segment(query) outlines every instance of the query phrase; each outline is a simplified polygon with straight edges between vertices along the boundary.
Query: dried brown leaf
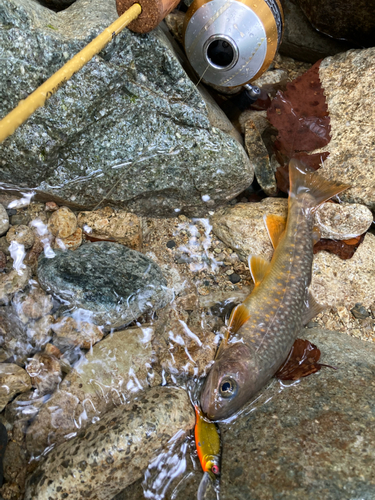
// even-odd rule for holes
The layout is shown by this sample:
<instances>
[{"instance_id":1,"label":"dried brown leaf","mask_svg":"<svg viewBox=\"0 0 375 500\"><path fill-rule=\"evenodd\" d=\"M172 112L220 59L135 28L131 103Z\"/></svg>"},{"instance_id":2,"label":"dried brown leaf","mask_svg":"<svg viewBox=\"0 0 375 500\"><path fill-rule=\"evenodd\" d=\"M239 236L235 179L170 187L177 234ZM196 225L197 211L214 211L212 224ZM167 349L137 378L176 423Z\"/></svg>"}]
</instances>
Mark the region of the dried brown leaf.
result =
<instances>
[{"instance_id":1,"label":"dried brown leaf","mask_svg":"<svg viewBox=\"0 0 375 500\"><path fill-rule=\"evenodd\" d=\"M307 376L320 370L322 366L327 366L318 363L321 354L318 348L307 340L297 339L293 345L288 357L284 364L279 369L274 376L282 380L297 380L303 377Z\"/></svg>"}]
</instances>

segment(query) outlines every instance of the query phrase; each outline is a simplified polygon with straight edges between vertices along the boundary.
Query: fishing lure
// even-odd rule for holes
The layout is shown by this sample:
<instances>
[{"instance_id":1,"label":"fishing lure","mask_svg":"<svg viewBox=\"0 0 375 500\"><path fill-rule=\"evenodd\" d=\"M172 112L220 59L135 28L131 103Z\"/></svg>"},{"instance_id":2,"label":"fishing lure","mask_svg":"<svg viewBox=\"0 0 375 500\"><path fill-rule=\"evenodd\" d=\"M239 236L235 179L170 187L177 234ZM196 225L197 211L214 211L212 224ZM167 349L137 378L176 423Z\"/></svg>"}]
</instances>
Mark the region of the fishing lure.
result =
<instances>
[{"instance_id":1,"label":"fishing lure","mask_svg":"<svg viewBox=\"0 0 375 500\"><path fill-rule=\"evenodd\" d=\"M197 499L199 500L203 499L205 492L210 481L214 482L220 471L220 437L216 425L205 418L199 406L195 405L196 418L195 431L195 442L198 455L204 474L198 490Z\"/></svg>"}]
</instances>

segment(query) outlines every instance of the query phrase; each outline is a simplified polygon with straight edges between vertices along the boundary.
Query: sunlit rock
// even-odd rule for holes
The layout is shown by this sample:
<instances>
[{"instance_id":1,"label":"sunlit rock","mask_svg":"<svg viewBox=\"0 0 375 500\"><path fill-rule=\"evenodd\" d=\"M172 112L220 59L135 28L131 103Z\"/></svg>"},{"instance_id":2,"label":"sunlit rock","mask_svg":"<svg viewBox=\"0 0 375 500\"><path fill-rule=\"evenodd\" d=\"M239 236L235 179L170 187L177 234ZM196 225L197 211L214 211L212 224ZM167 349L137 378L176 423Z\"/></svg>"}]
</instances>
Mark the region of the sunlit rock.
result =
<instances>
[{"instance_id":1,"label":"sunlit rock","mask_svg":"<svg viewBox=\"0 0 375 500\"><path fill-rule=\"evenodd\" d=\"M2 411L8 402L17 394L29 390L31 386L30 378L26 371L17 365L9 363L0 363L0 411Z\"/></svg>"},{"instance_id":2,"label":"sunlit rock","mask_svg":"<svg viewBox=\"0 0 375 500\"><path fill-rule=\"evenodd\" d=\"M76 365L71 373L67 375L60 385L59 389L43 407L28 429L27 438L27 447L30 454L39 455L45 448L53 443L59 443L79 432L102 417L106 412L116 406L123 405L139 391L160 383L160 378L154 372L152 368L153 357L151 341L153 337L153 330L148 327L119 331L109 335L102 341L95 345Z\"/></svg>"},{"instance_id":3,"label":"sunlit rock","mask_svg":"<svg viewBox=\"0 0 375 500\"><path fill-rule=\"evenodd\" d=\"M81 435L53 449L29 479L24 500L46 500L50 498L61 500L67 497L76 498L95 498L103 500L110 500L126 486L132 483L142 476L151 459L164 448L170 439L181 440L193 428L195 421L194 411L187 394L184 390L170 387L155 387L138 397L134 402L111 411L90 427Z\"/></svg>"},{"instance_id":4,"label":"sunlit rock","mask_svg":"<svg viewBox=\"0 0 375 500\"><path fill-rule=\"evenodd\" d=\"M53 259L40 256L38 270L38 280L44 289L73 308L74 316L77 320L92 322L107 329L121 327L137 319L144 313L152 311L164 306L172 299L172 293L166 288L166 282L159 267L149 258L118 243L102 242L98 242L83 245L73 252L67 251L55 250L56 255Z\"/></svg>"},{"instance_id":5,"label":"sunlit rock","mask_svg":"<svg viewBox=\"0 0 375 500\"><path fill-rule=\"evenodd\" d=\"M107 240L113 240L135 250L141 250L142 244L142 231L140 218L134 214L121 210L116 211L106 206L105 208L91 212L80 212L78 215L78 224L89 238Z\"/></svg>"},{"instance_id":6,"label":"sunlit rock","mask_svg":"<svg viewBox=\"0 0 375 500\"><path fill-rule=\"evenodd\" d=\"M48 228L53 235L60 238L65 238L69 237L76 231L77 225L77 220L75 214L67 207L64 206L53 212L49 220L48 224Z\"/></svg>"},{"instance_id":7,"label":"sunlit rock","mask_svg":"<svg viewBox=\"0 0 375 500\"><path fill-rule=\"evenodd\" d=\"M28 361L25 368L31 379L31 383L37 390L37 394L41 396L47 394L52 394L61 381L62 377L62 373L59 361L57 357L46 352L41 353L37 353L30 359Z\"/></svg>"},{"instance_id":8,"label":"sunlit rock","mask_svg":"<svg viewBox=\"0 0 375 500\"><path fill-rule=\"evenodd\" d=\"M53 247L54 248L56 248L64 250L75 250L81 245L82 241L82 232L81 228L78 227L73 234L65 238L63 238L57 237L54 242Z\"/></svg>"}]
</instances>

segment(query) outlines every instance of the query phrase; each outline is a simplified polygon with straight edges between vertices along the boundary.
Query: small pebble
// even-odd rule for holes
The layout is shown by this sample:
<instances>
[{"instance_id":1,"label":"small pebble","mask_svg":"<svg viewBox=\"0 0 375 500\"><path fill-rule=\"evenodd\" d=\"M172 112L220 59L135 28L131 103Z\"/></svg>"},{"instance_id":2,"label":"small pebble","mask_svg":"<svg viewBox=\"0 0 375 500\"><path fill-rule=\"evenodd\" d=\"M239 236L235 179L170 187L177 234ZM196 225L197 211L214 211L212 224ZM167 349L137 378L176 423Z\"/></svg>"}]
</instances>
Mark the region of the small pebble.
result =
<instances>
[{"instance_id":1,"label":"small pebble","mask_svg":"<svg viewBox=\"0 0 375 500\"><path fill-rule=\"evenodd\" d=\"M8 209L6 209L6 213L7 212L9 217L17 214L17 210L12 208Z\"/></svg>"},{"instance_id":2,"label":"small pebble","mask_svg":"<svg viewBox=\"0 0 375 500\"><path fill-rule=\"evenodd\" d=\"M6 239L9 244L13 241L17 242L19 244L23 244L26 249L31 248L33 245L35 240L35 236L32 230L28 226L22 225L18 225L20 226L15 226L11 227L6 235Z\"/></svg>"},{"instance_id":3,"label":"small pebble","mask_svg":"<svg viewBox=\"0 0 375 500\"><path fill-rule=\"evenodd\" d=\"M214 252L217 254L219 254L223 251L219 248L214 248Z\"/></svg>"},{"instance_id":4,"label":"small pebble","mask_svg":"<svg viewBox=\"0 0 375 500\"><path fill-rule=\"evenodd\" d=\"M45 210L48 211L54 211L58 210L59 207L58 206L55 202L47 202L45 206Z\"/></svg>"},{"instance_id":5,"label":"small pebble","mask_svg":"<svg viewBox=\"0 0 375 500\"><path fill-rule=\"evenodd\" d=\"M234 273L233 269L228 269L227 271L226 269L226 274L229 276L233 274Z\"/></svg>"},{"instance_id":6,"label":"small pebble","mask_svg":"<svg viewBox=\"0 0 375 500\"><path fill-rule=\"evenodd\" d=\"M176 246L176 242L173 240L169 240L166 245L168 249L169 248L174 248Z\"/></svg>"},{"instance_id":7,"label":"small pebble","mask_svg":"<svg viewBox=\"0 0 375 500\"><path fill-rule=\"evenodd\" d=\"M356 319L364 319L370 316L370 313L363 307L361 303L357 303L353 309L351 309L351 311L353 315Z\"/></svg>"},{"instance_id":8,"label":"small pebble","mask_svg":"<svg viewBox=\"0 0 375 500\"><path fill-rule=\"evenodd\" d=\"M229 280L234 284L239 282L241 281L241 277L236 273L234 273L229 276Z\"/></svg>"},{"instance_id":9,"label":"small pebble","mask_svg":"<svg viewBox=\"0 0 375 500\"><path fill-rule=\"evenodd\" d=\"M0 251L0 271L2 271L6 268L7 258L4 252Z\"/></svg>"}]
</instances>

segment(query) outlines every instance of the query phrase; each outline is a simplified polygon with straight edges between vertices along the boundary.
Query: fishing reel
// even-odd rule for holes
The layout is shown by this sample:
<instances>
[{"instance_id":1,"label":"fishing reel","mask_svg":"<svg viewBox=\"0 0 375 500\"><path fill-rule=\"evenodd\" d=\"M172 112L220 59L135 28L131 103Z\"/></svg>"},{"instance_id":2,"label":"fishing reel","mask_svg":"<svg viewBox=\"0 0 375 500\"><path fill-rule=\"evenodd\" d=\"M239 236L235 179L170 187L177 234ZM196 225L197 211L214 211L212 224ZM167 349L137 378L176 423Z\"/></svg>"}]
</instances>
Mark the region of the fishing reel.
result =
<instances>
[{"instance_id":1,"label":"fishing reel","mask_svg":"<svg viewBox=\"0 0 375 500\"><path fill-rule=\"evenodd\" d=\"M186 54L191 65L203 82L213 87L220 92L230 94L237 93L244 87L251 101L255 101L260 93L259 88L250 84L264 73L273 61L281 41L284 21L282 8L279 0L194 0L186 13L183 34Z\"/></svg>"}]
</instances>

